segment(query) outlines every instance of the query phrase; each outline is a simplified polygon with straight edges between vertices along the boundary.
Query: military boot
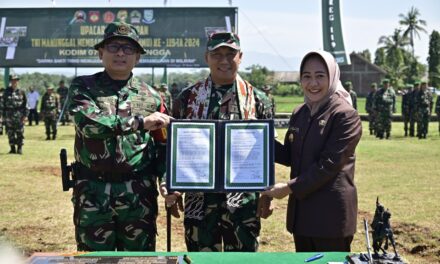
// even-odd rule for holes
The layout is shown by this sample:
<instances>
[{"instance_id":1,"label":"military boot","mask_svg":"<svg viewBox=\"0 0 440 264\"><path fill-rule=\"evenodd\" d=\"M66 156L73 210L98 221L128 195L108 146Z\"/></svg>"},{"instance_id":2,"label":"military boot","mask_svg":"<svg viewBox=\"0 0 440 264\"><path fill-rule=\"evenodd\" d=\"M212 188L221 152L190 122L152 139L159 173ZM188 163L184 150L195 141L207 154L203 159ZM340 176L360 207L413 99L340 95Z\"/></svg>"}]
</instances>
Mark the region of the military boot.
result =
<instances>
[{"instance_id":1,"label":"military boot","mask_svg":"<svg viewBox=\"0 0 440 264\"><path fill-rule=\"evenodd\" d=\"M56 138L56 134L53 134L52 136L52 140L55 140Z\"/></svg>"},{"instance_id":2,"label":"military boot","mask_svg":"<svg viewBox=\"0 0 440 264\"><path fill-rule=\"evenodd\" d=\"M389 139L390 135L390 132L386 132L386 139Z\"/></svg>"},{"instance_id":3,"label":"military boot","mask_svg":"<svg viewBox=\"0 0 440 264\"><path fill-rule=\"evenodd\" d=\"M48 133L45 140L50 140L50 135Z\"/></svg>"},{"instance_id":4,"label":"military boot","mask_svg":"<svg viewBox=\"0 0 440 264\"><path fill-rule=\"evenodd\" d=\"M22 152L22 145L18 145L17 148L18 146L17 150L17 154L20 154L21 156Z\"/></svg>"},{"instance_id":5,"label":"military boot","mask_svg":"<svg viewBox=\"0 0 440 264\"><path fill-rule=\"evenodd\" d=\"M9 154L15 154L16 152L16 150L15 145L10 145L10 149Z\"/></svg>"}]
</instances>

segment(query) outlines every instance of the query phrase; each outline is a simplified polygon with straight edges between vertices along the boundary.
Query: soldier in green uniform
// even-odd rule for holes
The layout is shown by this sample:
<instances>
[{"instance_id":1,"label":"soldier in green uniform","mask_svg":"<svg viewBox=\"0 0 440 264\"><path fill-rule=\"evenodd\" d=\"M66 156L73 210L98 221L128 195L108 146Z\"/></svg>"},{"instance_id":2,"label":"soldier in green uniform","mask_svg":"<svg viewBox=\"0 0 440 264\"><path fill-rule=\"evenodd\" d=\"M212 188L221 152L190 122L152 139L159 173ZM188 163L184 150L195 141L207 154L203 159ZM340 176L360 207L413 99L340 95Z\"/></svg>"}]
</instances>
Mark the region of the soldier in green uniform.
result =
<instances>
[{"instance_id":1,"label":"soldier in green uniform","mask_svg":"<svg viewBox=\"0 0 440 264\"><path fill-rule=\"evenodd\" d=\"M159 92L166 106L170 113L172 112L172 98L171 94L168 89L168 85L166 83L162 83L159 88Z\"/></svg>"},{"instance_id":2,"label":"soldier in green uniform","mask_svg":"<svg viewBox=\"0 0 440 264\"><path fill-rule=\"evenodd\" d=\"M350 81L346 81L344 84L344 86L345 90L349 93L352 101L352 104L353 108L357 110L357 95L355 91L353 90L352 86L352 82Z\"/></svg>"},{"instance_id":3,"label":"soldier in green uniform","mask_svg":"<svg viewBox=\"0 0 440 264\"><path fill-rule=\"evenodd\" d=\"M157 178L161 179L165 171L165 146L162 138L154 135L169 124L170 118L166 113L166 108L161 102L160 95L150 87L133 76L132 70L145 52L140 44L138 31L130 24L114 22L107 25L104 32L104 39L94 46L98 53L105 70L89 76L79 76L73 80L69 90L69 111L73 117L75 128L74 154L76 162L73 168L75 183L73 195L75 234L78 251L155 251L157 229L156 220L158 212L157 195Z\"/></svg>"},{"instance_id":4,"label":"soldier in green uniform","mask_svg":"<svg viewBox=\"0 0 440 264\"><path fill-rule=\"evenodd\" d=\"M24 91L18 87L19 79L18 75L10 75L9 78L11 85L4 91L3 96L3 121L5 124L5 128L8 135L9 142L10 148L10 154L17 153L22 155L22 148L24 137L24 125L25 119L28 114L27 103L27 99Z\"/></svg>"},{"instance_id":5,"label":"soldier in green uniform","mask_svg":"<svg viewBox=\"0 0 440 264\"><path fill-rule=\"evenodd\" d=\"M417 117L417 99L418 93L420 89L420 81L415 81L414 84L414 88L410 95L409 111L410 115L410 120L409 133L410 137L414 137L415 133L416 129L417 130L416 126L418 118Z\"/></svg>"},{"instance_id":6,"label":"soldier in green uniform","mask_svg":"<svg viewBox=\"0 0 440 264\"><path fill-rule=\"evenodd\" d=\"M259 203L259 193L200 193L188 192L185 196L185 212L184 219L186 247L188 251L237 251L244 251L253 252L258 250L260 229L260 217L267 217L271 214L269 201ZM256 101L254 95L254 87L238 75L238 70L242 57L239 38L236 34L229 32L219 32L211 35L208 40L205 59L210 69L210 74L206 79L184 89L175 101L173 112L173 117L181 119L207 119L242 120L253 119L257 117Z\"/></svg>"},{"instance_id":7,"label":"soldier in green uniform","mask_svg":"<svg viewBox=\"0 0 440 264\"><path fill-rule=\"evenodd\" d=\"M3 98L4 88L2 88L4 87L0 88L0 135L3 135L3 129L4 125L3 118Z\"/></svg>"},{"instance_id":8,"label":"soldier in green uniform","mask_svg":"<svg viewBox=\"0 0 440 264\"><path fill-rule=\"evenodd\" d=\"M429 121L432 110L433 104L433 100L431 92L427 88L427 84L426 80L421 82L420 90L417 95L416 99L417 111L417 135L419 139L426 138L428 131Z\"/></svg>"},{"instance_id":9,"label":"soldier in green uniform","mask_svg":"<svg viewBox=\"0 0 440 264\"><path fill-rule=\"evenodd\" d=\"M392 115L396 110L395 106L396 98L394 90L390 85L388 79L385 79L382 81L383 87L376 92L374 100L374 109L377 113L376 133L376 137L383 139L385 135L387 140L390 136L392 119Z\"/></svg>"},{"instance_id":10,"label":"soldier in green uniform","mask_svg":"<svg viewBox=\"0 0 440 264\"><path fill-rule=\"evenodd\" d=\"M436 112L439 125L438 132L439 130L439 135L440 133L440 95L437 95L437 98L435 108L435 112Z\"/></svg>"},{"instance_id":11,"label":"soldier in green uniform","mask_svg":"<svg viewBox=\"0 0 440 264\"><path fill-rule=\"evenodd\" d=\"M272 119L274 118L275 110L275 104L274 99L270 91L271 90L269 86L266 85L261 89L254 87L254 93L256 108L256 118L259 119Z\"/></svg>"},{"instance_id":12,"label":"soldier in green uniform","mask_svg":"<svg viewBox=\"0 0 440 264\"><path fill-rule=\"evenodd\" d=\"M367 96L366 99L365 109L368 114L369 126L370 135L376 134L375 133L375 126L377 113L375 112L373 107L374 105L374 98L375 94L377 91L377 85L374 81L370 86L370 91Z\"/></svg>"},{"instance_id":13,"label":"soldier in green uniform","mask_svg":"<svg viewBox=\"0 0 440 264\"><path fill-rule=\"evenodd\" d=\"M60 111L60 107L59 100L57 95L53 93L54 88L52 84L48 84L46 93L45 93L42 98L40 110L40 114L41 114L45 124L46 134L46 140L50 140L52 135L52 139L55 140L57 133L57 123L56 125L58 114Z\"/></svg>"},{"instance_id":14,"label":"soldier in green uniform","mask_svg":"<svg viewBox=\"0 0 440 264\"><path fill-rule=\"evenodd\" d=\"M402 103L401 108L402 116L404 124L404 132L405 137L408 136L408 132L410 120L410 110L411 104L410 106L413 88L414 86L413 85L408 83L407 85L406 83L406 88L402 96Z\"/></svg>"},{"instance_id":15,"label":"soldier in green uniform","mask_svg":"<svg viewBox=\"0 0 440 264\"><path fill-rule=\"evenodd\" d=\"M68 94L68 89L65 85L64 79L59 82L59 86L57 90L57 94L59 95L60 101L60 108L63 108L66 102ZM61 121L62 125L65 125L67 121L68 123L69 121L69 115L68 111L64 111L62 114L64 115L61 117Z\"/></svg>"}]
</instances>

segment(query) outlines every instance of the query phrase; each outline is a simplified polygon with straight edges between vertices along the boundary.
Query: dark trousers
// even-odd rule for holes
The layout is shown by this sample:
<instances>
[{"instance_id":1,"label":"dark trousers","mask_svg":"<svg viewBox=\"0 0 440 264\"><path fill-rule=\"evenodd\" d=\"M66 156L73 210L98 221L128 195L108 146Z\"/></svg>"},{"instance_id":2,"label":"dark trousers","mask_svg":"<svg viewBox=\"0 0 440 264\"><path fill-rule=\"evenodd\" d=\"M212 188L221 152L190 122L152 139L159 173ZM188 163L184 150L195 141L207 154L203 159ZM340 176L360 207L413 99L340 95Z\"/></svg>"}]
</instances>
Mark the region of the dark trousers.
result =
<instances>
[{"instance_id":1,"label":"dark trousers","mask_svg":"<svg viewBox=\"0 0 440 264\"><path fill-rule=\"evenodd\" d=\"M295 244L296 252L351 252L351 243L353 239L353 236L334 238L309 237L294 235L294 240Z\"/></svg>"},{"instance_id":2,"label":"dark trousers","mask_svg":"<svg viewBox=\"0 0 440 264\"><path fill-rule=\"evenodd\" d=\"M29 111L28 118L29 126L32 126L32 122L35 121L35 123L37 126L39 122L39 118L38 114L37 109L30 109Z\"/></svg>"}]
</instances>

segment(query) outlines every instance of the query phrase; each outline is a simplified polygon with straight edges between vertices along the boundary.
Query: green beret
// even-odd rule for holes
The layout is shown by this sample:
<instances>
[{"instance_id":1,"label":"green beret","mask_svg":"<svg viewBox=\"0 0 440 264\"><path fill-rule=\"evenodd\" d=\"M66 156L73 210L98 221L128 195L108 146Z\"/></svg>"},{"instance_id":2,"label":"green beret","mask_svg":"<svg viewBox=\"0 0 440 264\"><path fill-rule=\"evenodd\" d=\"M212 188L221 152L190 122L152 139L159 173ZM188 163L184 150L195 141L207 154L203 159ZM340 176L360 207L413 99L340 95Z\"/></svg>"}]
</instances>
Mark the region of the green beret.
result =
<instances>
[{"instance_id":1,"label":"green beret","mask_svg":"<svg viewBox=\"0 0 440 264\"><path fill-rule=\"evenodd\" d=\"M372 82L374 83L371 83L371 87L377 87L377 83L376 82Z\"/></svg>"},{"instance_id":2,"label":"green beret","mask_svg":"<svg viewBox=\"0 0 440 264\"><path fill-rule=\"evenodd\" d=\"M391 81L388 79L383 79L382 82L382 84L388 83Z\"/></svg>"},{"instance_id":3,"label":"green beret","mask_svg":"<svg viewBox=\"0 0 440 264\"><path fill-rule=\"evenodd\" d=\"M408 88L412 88L415 86L412 84L408 83L404 86Z\"/></svg>"},{"instance_id":4,"label":"green beret","mask_svg":"<svg viewBox=\"0 0 440 264\"><path fill-rule=\"evenodd\" d=\"M415 80L414 83L414 85L420 85L420 80Z\"/></svg>"},{"instance_id":5,"label":"green beret","mask_svg":"<svg viewBox=\"0 0 440 264\"><path fill-rule=\"evenodd\" d=\"M345 84L347 86L351 86L352 84L352 82L350 81L346 81Z\"/></svg>"},{"instance_id":6,"label":"green beret","mask_svg":"<svg viewBox=\"0 0 440 264\"><path fill-rule=\"evenodd\" d=\"M97 50L103 46L105 41L112 38L124 38L132 41L138 48L142 54L146 53L145 49L140 45L139 40L140 38L137 29L132 25L127 23L119 22L113 22L109 24L108 24L104 31L104 35L103 40L95 45L93 46Z\"/></svg>"}]
</instances>

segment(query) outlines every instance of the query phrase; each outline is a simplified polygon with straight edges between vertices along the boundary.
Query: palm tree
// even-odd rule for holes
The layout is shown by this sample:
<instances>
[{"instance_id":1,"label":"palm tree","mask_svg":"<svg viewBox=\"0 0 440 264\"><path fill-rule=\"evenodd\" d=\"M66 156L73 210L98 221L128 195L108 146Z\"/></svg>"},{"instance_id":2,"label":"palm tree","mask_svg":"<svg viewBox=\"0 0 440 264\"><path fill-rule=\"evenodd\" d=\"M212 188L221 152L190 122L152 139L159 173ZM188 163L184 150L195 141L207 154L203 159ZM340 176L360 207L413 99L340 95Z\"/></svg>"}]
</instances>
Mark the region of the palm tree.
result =
<instances>
[{"instance_id":1,"label":"palm tree","mask_svg":"<svg viewBox=\"0 0 440 264\"><path fill-rule=\"evenodd\" d=\"M400 29L395 29L393 35L389 36L381 36L378 44L383 44L383 48L385 52L385 65L381 65L395 81L402 79L402 73L406 68L404 61L404 56L405 52L404 48L409 44L409 39L401 34L402 30Z\"/></svg>"},{"instance_id":2,"label":"palm tree","mask_svg":"<svg viewBox=\"0 0 440 264\"><path fill-rule=\"evenodd\" d=\"M402 14L398 14L401 19L399 22L400 25L406 26L406 28L404 32L403 31L403 36L407 37L409 36L411 48L412 48L412 53L414 59L414 36L418 37L420 40L420 36L419 32L422 32L427 33L427 32L423 26L427 25L425 20L419 19L420 14L418 9L412 6L410 10L406 15Z\"/></svg>"}]
</instances>

